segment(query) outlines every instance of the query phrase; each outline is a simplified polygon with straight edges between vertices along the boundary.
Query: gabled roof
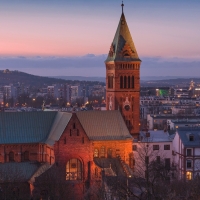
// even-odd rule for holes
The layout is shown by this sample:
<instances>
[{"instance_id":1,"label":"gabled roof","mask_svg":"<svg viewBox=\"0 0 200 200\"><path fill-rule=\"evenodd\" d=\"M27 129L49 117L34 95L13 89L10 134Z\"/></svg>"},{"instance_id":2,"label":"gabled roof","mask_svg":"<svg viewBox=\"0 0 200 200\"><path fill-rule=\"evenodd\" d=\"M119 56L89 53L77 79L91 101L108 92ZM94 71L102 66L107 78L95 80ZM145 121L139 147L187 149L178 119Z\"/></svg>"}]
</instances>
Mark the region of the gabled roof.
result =
<instances>
[{"instance_id":1,"label":"gabled roof","mask_svg":"<svg viewBox=\"0 0 200 200\"><path fill-rule=\"evenodd\" d=\"M30 162L10 162L6 163L0 163L0 183L5 182L28 182L33 183L35 178L36 177L45 172L45 171L51 167L52 166L47 163L42 164L35 162L36 163Z\"/></svg>"},{"instance_id":2,"label":"gabled roof","mask_svg":"<svg viewBox=\"0 0 200 200\"><path fill-rule=\"evenodd\" d=\"M83 112L76 112L76 114L82 126L90 140L123 140L132 139L132 137L129 132L122 117L120 112L118 111L87 111Z\"/></svg>"},{"instance_id":3,"label":"gabled roof","mask_svg":"<svg viewBox=\"0 0 200 200\"><path fill-rule=\"evenodd\" d=\"M65 129L68 123L72 116L72 113L62 112L58 112L55 119L51 129L50 134L49 134L47 139L45 143L52 145L53 145L55 141L58 141Z\"/></svg>"},{"instance_id":4,"label":"gabled roof","mask_svg":"<svg viewBox=\"0 0 200 200\"><path fill-rule=\"evenodd\" d=\"M193 128L178 128L177 133L179 136L182 142L185 147L200 147L200 128L196 127L198 128L195 127ZM194 139L195 140L191 141L189 139L190 135L192 135Z\"/></svg>"},{"instance_id":5,"label":"gabled roof","mask_svg":"<svg viewBox=\"0 0 200 200\"><path fill-rule=\"evenodd\" d=\"M53 145L55 141L59 140L60 137L68 123L72 115L73 114L60 112L51 111L49 112L25 112L5 113L0 113L0 144L7 144L30 143L45 143L51 145Z\"/></svg>"},{"instance_id":6,"label":"gabled roof","mask_svg":"<svg viewBox=\"0 0 200 200\"><path fill-rule=\"evenodd\" d=\"M122 13L118 26L117 30L116 32L112 43L110 49L108 56L105 62L114 61L141 61L139 58L134 44L128 27L124 13Z\"/></svg>"}]
</instances>

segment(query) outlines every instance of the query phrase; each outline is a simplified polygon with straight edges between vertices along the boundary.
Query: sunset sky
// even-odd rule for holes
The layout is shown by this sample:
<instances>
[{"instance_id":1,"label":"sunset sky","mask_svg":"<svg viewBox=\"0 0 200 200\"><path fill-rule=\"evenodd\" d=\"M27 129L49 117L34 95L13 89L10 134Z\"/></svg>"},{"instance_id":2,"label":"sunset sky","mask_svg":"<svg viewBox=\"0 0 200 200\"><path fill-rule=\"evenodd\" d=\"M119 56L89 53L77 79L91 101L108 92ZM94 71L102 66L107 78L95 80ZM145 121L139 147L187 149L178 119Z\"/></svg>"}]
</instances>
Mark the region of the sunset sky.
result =
<instances>
[{"instance_id":1,"label":"sunset sky","mask_svg":"<svg viewBox=\"0 0 200 200\"><path fill-rule=\"evenodd\" d=\"M18 0L0 0L0 69L19 70L33 74L46 76L57 75L100 76L105 76L105 70L104 61L114 36L119 20L121 13L121 1L115 0ZM142 60L141 75L144 76L152 75L163 76L173 75L178 76L196 76L200 75L200 4L200 0L170 0L166 1L156 0L124 0L125 5L124 9L127 22L139 55Z\"/></svg>"}]
</instances>

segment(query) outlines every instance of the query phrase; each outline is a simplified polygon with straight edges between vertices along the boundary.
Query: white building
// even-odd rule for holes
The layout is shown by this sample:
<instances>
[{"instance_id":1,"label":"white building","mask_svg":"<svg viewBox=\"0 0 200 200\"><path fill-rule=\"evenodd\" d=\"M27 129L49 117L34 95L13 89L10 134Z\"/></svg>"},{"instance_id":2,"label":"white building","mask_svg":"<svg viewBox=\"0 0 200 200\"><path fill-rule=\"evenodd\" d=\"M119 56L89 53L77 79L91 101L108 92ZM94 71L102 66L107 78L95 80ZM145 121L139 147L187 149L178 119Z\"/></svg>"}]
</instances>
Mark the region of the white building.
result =
<instances>
[{"instance_id":1,"label":"white building","mask_svg":"<svg viewBox=\"0 0 200 200\"><path fill-rule=\"evenodd\" d=\"M185 178L188 180L190 180L194 178L198 175L200 175L200 128L196 127L192 127L194 128L179 128L176 133L173 142L174 150L173 154L175 155L175 161L178 165L178 167L180 178Z\"/></svg>"},{"instance_id":2,"label":"white building","mask_svg":"<svg viewBox=\"0 0 200 200\"><path fill-rule=\"evenodd\" d=\"M172 152L174 151L173 147L172 142L174 135L169 135L168 132L160 131L149 131L148 133L144 132L140 132L140 140L136 141L133 142L134 165L135 172L138 173L142 174L145 176L146 165L146 161L147 159L149 163L153 161L161 162L162 161L166 167L171 167L176 164L175 163L174 157Z\"/></svg>"}]
</instances>

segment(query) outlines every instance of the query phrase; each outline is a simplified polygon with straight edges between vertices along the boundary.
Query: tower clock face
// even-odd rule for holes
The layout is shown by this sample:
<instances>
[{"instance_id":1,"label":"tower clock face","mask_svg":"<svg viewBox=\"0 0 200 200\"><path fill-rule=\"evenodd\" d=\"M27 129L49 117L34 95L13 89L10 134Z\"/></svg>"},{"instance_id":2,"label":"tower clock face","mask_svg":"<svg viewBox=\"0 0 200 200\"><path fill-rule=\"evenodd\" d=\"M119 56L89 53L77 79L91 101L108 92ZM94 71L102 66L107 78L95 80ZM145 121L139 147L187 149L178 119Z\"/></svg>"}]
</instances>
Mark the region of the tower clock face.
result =
<instances>
[{"instance_id":1,"label":"tower clock face","mask_svg":"<svg viewBox=\"0 0 200 200\"><path fill-rule=\"evenodd\" d=\"M128 111L130 110L130 105L125 105L124 108L127 112Z\"/></svg>"},{"instance_id":2,"label":"tower clock face","mask_svg":"<svg viewBox=\"0 0 200 200\"><path fill-rule=\"evenodd\" d=\"M128 97L126 97L126 99L123 104L123 107L125 111L129 111L131 107L130 104L129 99L128 101Z\"/></svg>"}]
</instances>

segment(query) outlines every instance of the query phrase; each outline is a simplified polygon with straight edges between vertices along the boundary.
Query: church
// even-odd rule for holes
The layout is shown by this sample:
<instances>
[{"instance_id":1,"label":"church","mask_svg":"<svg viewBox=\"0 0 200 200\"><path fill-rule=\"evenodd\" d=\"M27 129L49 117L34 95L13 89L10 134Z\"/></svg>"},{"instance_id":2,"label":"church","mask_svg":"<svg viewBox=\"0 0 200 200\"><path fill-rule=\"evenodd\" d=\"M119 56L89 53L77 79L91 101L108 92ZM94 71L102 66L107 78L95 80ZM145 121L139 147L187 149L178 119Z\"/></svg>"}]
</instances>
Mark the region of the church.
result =
<instances>
[{"instance_id":1,"label":"church","mask_svg":"<svg viewBox=\"0 0 200 200\"><path fill-rule=\"evenodd\" d=\"M83 111L70 113L64 112L32 112L0 113L0 198L11 199L47 199L50 197L54 199L97 199L97 195L102 193L98 188L101 187L105 177L130 177L134 168L134 157L132 149L133 138L138 137L139 131L139 113L140 67L141 60L139 58L130 33L125 17L122 3L122 12L117 30L112 43L105 63L106 67L106 87L107 111ZM104 184L104 188L108 187Z\"/></svg>"}]
</instances>

